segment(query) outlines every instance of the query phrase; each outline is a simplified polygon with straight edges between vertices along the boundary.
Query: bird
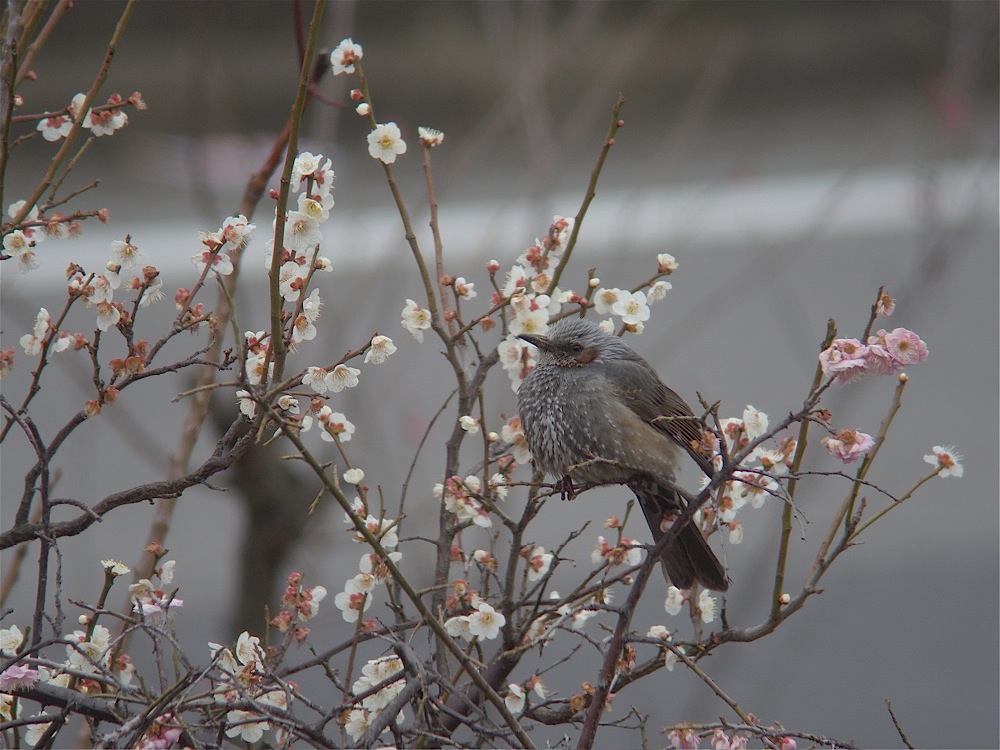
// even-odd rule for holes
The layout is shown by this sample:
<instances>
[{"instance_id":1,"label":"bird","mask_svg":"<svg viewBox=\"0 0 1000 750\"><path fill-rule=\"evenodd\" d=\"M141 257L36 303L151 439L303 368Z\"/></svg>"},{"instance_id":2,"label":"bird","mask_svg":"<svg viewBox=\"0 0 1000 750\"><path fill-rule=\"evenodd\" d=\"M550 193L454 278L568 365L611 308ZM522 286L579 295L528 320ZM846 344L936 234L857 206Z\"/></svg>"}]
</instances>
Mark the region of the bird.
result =
<instances>
[{"instance_id":1,"label":"bird","mask_svg":"<svg viewBox=\"0 0 1000 750\"><path fill-rule=\"evenodd\" d=\"M545 335L523 332L518 337L538 348L537 361L518 388L518 405L522 428L536 467L560 479L564 496L577 484L624 484L635 494L656 543L667 532L674 516L686 506L674 488L678 460L687 452L710 478L713 473L711 461L699 447L706 427L679 395L663 383L653 368L623 340L585 318L573 317L556 321ZM690 589L694 583L719 592L729 590L728 574L696 524L688 521L661 554L661 566L668 582L680 589Z\"/></svg>"}]
</instances>

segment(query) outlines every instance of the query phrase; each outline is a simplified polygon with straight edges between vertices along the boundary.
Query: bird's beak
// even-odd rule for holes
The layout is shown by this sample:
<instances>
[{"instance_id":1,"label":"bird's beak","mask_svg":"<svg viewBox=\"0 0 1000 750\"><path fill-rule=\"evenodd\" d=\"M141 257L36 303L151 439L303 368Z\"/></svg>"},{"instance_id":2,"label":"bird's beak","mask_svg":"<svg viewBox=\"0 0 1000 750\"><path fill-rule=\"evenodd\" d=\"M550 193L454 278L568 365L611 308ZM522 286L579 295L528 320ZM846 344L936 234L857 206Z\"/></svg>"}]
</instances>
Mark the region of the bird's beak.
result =
<instances>
[{"instance_id":1,"label":"bird's beak","mask_svg":"<svg viewBox=\"0 0 1000 750\"><path fill-rule=\"evenodd\" d=\"M551 349L549 339L545 336L533 334L520 334L518 337L527 342L543 350L547 350Z\"/></svg>"}]
</instances>

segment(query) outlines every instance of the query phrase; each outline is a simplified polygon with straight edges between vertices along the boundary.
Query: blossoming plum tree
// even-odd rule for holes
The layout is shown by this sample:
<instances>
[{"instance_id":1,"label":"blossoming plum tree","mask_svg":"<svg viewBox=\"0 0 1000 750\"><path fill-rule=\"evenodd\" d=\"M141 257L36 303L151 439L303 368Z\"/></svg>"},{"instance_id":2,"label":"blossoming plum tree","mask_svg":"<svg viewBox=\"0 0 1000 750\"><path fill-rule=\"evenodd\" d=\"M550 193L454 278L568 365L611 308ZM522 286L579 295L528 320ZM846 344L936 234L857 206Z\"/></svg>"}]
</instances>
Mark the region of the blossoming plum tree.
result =
<instances>
[{"instance_id":1,"label":"blossoming plum tree","mask_svg":"<svg viewBox=\"0 0 1000 750\"><path fill-rule=\"evenodd\" d=\"M899 491L873 486L867 479L907 385L906 370L928 358L927 344L906 328L874 329L896 306L880 288L859 338L840 338L831 323L803 399L778 420L749 405L730 418L722 404L703 402L701 450L713 456L714 473L695 494L676 487L688 506L658 544L661 549L688 522L737 546L744 540L741 515L780 502L782 527L768 617L753 627L732 624L744 617L707 590L667 588L664 605L668 623L636 628L636 602L656 591L647 584L660 552L628 535L630 518L610 517L569 593L552 590L553 573L570 562L563 550L583 529L551 541L533 538L530 524L559 489L534 472L518 417L502 415L483 398L484 382L501 370L516 391L538 356L520 334L542 334L561 317L593 315L609 333L641 336L680 265L670 253L654 257L649 277L615 288L590 272L572 289L573 251L604 163L623 124L617 100L582 202L573 216L559 216L510 263L488 260L489 294L462 275L448 275L432 199L433 253L419 246L392 165L413 155L398 124L380 121L363 66L363 46L346 38L316 67L320 1L312 19L291 115L268 163L252 179L240 210L191 240L191 277L174 292L174 321L155 341L138 338L137 320L167 296L155 259L127 234L111 244L105 267L68 266L65 299L45 300L30 331L1 353L0 372L33 367L31 386L21 399L0 395L4 419L0 440L23 440L35 451L13 524L0 533L2 550L39 549L34 612L5 612L0 637L0 741L5 746L71 744L79 736L100 747L238 746L262 742L274 747L473 745L533 747L532 727L563 724L581 747L592 747L609 723L604 717L635 682L665 680L681 665L713 688L729 718L665 728L673 747L794 747L796 740L829 746L850 744L818 733L761 723L701 669L704 658L719 648L765 637L804 606L831 565L870 527L935 477L962 476L961 455L938 445L924 459L932 468ZM325 321L318 272L339 283L323 228L335 208L333 159L298 149L298 130L316 75L354 75L353 106L368 125L367 150L383 172L419 279L401 303L400 327L419 343L432 336L441 347L458 396L440 412L453 421L439 483L424 493L439 515L432 580L417 580L407 563L418 549L391 487L376 497L363 482L379 469L375 455L357 466L348 445L356 430L338 395L364 381L366 368L396 361L393 338L375 331L334 362L312 345ZM359 550L358 567L314 582L290 571L280 610L261 633L244 632L234 643L182 644L172 628L184 616L182 561L166 560L165 536L176 496L229 468L254 442L283 440L324 485L321 501L336 503ZM93 85L58 111L33 112L16 88L24 73L12 48L46 41L40 26L6 21L16 44L4 47L1 176L14 154L11 138L39 136L57 150L34 192L8 204L1 259L22 274L49 272L56 260L49 244L83 233L88 220L109 221L106 209L62 211L82 194L62 188L82 150L72 151L83 132L110 137L146 106L140 93L96 104L110 59L133 10L127 5ZM133 383L190 368L199 372L181 445L168 477L121 490L94 503L52 497L53 457L80 426L131 395ZM135 566L104 559L98 600L74 603L82 630L67 632L64 593L46 572L62 538L86 533L96 521L126 505L156 499L160 523ZM787 556L800 478L821 472L843 500L800 585L793 585ZM35 396L51 367L86 368L92 375L92 396L53 433L38 426ZM838 422L822 401L829 389L862 387L879 377L894 377L892 398L875 435ZM235 273L248 258L262 258L269 289L268 316L233 336ZM239 412L208 458L189 466L211 391L226 392ZM588 656L591 679L554 694L563 662L545 648L557 640ZM811 472L805 446L816 431L825 450L852 470ZM421 126L416 139L432 196L431 150L444 147L444 133ZM341 645L319 652L292 651L318 628L345 632ZM155 668L139 675L128 650L139 637L153 644ZM325 675L335 690L307 696L296 682L307 670ZM170 360L165 347L185 332L204 338L194 351ZM107 598L119 579L131 575L128 611L115 612ZM253 218L264 199L274 204L271 224ZM476 441L475 461L462 462L465 441ZM876 508L860 493L868 488L885 500ZM507 499L516 491L528 499L520 511ZM79 512L54 519L56 502ZM278 188L266 190L268 175L280 169ZM124 347L124 356L109 356L111 342ZM260 263L250 262L242 273L261 273Z\"/></svg>"}]
</instances>

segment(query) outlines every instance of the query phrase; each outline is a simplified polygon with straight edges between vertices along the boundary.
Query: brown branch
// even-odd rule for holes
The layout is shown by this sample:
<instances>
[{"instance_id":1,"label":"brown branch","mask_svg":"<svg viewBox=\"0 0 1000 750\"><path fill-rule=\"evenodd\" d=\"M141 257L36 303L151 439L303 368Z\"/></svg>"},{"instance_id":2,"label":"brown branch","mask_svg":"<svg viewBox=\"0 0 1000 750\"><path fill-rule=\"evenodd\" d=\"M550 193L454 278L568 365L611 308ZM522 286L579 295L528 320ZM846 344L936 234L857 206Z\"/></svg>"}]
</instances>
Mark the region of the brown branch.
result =
<instances>
[{"instance_id":1,"label":"brown branch","mask_svg":"<svg viewBox=\"0 0 1000 750\"><path fill-rule=\"evenodd\" d=\"M252 433L232 441L232 437L241 423L236 422L219 442L213 455L196 470L178 478L144 484L109 495L72 520L51 524L46 528L45 522L17 524L0 536L0 549L6 549L15 545L45 536L51 539L79 534L115 508L159 498L177 498L187 489L204 481L229 467L252 443Z\"/></svg>"}]
</instances>

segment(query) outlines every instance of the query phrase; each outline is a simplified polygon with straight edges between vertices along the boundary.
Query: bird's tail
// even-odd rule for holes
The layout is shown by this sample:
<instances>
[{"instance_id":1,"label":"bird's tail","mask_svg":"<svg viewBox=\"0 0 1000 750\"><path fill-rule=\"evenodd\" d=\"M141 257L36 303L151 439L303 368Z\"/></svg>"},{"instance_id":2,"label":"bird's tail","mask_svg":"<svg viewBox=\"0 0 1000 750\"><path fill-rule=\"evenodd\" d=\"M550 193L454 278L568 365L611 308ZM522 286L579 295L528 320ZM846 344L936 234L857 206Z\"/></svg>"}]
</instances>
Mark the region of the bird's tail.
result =
<instances>
[{"instance_id":1,"label":"bird's tail","mask_svg":"<svg viewBox=\"0 0 1000 750\"><path fill-rule=\"evenodd\" d=\"M689 521L680 531L674 541L665 548L661 556L661 562L664 573L670 583L678 588L689 589L696 581L706 588L718 591L728 591L729 583L725 570L697 526ZM638 500L650 529L655 543L661 539L669 528L669 522L664 524L664 517L680 512L681 506L674 492L659 485L630 485Z\"/></svg>"}]
</instances>

